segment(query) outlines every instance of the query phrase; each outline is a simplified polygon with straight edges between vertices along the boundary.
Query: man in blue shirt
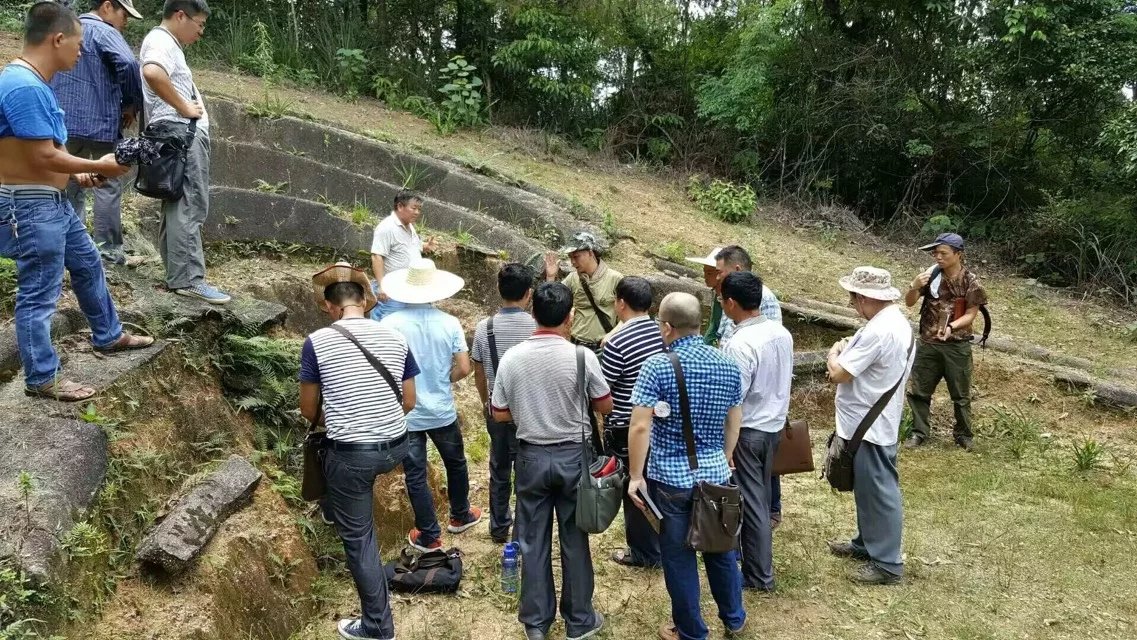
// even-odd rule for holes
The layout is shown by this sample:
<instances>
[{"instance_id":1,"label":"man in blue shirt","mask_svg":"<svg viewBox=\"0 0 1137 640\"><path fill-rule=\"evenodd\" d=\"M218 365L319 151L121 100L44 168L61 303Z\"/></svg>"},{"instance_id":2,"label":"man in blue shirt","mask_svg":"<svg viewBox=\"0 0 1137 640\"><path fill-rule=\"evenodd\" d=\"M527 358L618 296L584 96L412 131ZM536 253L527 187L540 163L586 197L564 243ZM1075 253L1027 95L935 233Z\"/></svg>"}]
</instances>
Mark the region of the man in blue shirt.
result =
<instances>
[{"instance_id":1,"label":"man in blue shirt","mask_svg":"<svg viewBox=\"0 0 1137 640\"><path fill-rule=\"evenodd\" d=\"M677 379L668 354L656 354L643 363L632 394L633 407L629 437L630 477L628 491L639 508L645 508L640 493L650 487L651 497L661 512L660 549L665 582L672 604L672 623L663 625L658 634L662 640L706 640L709 632L701 613L697 554L684 543L690 524L693 489L699 480L722 485L730 479L733 453L739 436L743 395L740 368L719 350L705 344L700 334L701 304L693 295L675 291L662 300L659 315L663 340L678 357L685 381L694 436L697 468L690 469ZM742 580L735 551L702 554L710 588L729 638L742 632L746 625L746 614L742 606ZM650 455L645 476L645 465L650 445Z\"/></svg>"},{"instance_id":2,"label":"man in blue shirt","mask_svg":"<svg viewBox=\"0 0 1137 640\"><path fill-rule=\"evenodd\" d=\"M154 339L134 336L124 332L108 290L98 250L62 193L71 178L89 187L127 172L110 154L97 160L76 158L66 151L67 133L62 113L48 84L55 73L72 68L79 58L83 29L73 11L53 1L33 4L27 17L23 54L0 72L0 254L16 262L18 288L14 313L19 350L25 374L25 393L68 401L82 401L96 394L95 389L59 377L60 359L51 344L51 323L61 291L64 268L70 273L72 289L91 327L93 348L104 353L147 347Z\"/></svg>"},{"instance_id":3,"label":"man in blue shirt","mask_svg":"<svg viewBox=\"0 0 1137 640\"><path fill-rule=\"evenodd\" d=\"M427 551L441 548L441 530L428 484L426 442L428 436L434 443L446 468L450 515L448 531L455 534L464 532L481 520L482 510L469 505L469 473L451 385L469 375L472 370L463 330L458 319L434 307L433 303L454 296L464 285L462 278L436 268L432 260L419 258L409 268L387 273L380 284L380 289L392 299L406 305L383 318L379 326L397 331L405 337L421 371L416 382L416 405L406 418L409 440L407 456L403 463L407 490L415 515L415 527L408 533L408 542L417 549Z\"/></svg>"},{"instance_id":4,"label":"man in blue shirt","mask_svg":"<svg viewBox=\"0 0 1137 640\"><path fill-rule=\"evenodd\" d=\"M121 33L130 17L142 19L131 0L92 0L92 11L80 16L83 32L82 55L74 70L57 74L50 82L64 114L69 136L67 148L72 155L93 159L113 152L124 128L132 124L142 104L141 76L137 60ZM94 239L104 259L116 264L124 264L121 212L122 182L118 179L109 179L94 190ZM85 219L86 191L73 181L68 185L67 196L80 219Z\"/></svg>"}]
</instances>

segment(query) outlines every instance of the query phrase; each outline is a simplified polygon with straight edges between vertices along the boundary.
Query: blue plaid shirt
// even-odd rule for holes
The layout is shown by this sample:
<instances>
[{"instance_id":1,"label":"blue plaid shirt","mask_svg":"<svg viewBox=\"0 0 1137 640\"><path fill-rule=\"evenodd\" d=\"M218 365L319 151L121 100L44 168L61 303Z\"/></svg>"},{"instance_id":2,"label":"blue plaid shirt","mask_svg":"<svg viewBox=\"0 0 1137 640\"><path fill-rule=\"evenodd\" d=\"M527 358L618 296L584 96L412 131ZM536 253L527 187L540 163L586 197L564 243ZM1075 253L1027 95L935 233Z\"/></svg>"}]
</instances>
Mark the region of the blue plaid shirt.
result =
<instances>
[{"instance_id":1,"label":"blue plaid shirt","mask_svg":"<svg viewBox=\"0 0 1137 640\"><path fill-rule=\"evenodd\" d=\"M142 106L142 93L140 69L137 59L119 31L92 13L79 17L83 27L83 37L80 60L72 71L56 73L50 84L65 115L65 121L69 137L105 142L117 142L121 136L121 117L124 109L133 106L140 110Z\"/></svg>"},{"instance_id":2,"label":"blue plaid shirt","mask_svg":"<svg viewBox=\"0 0 1137 640\"><path fill-rule=\"evenodd\" d=\"M632 405L655 408L659 412L658 402L665 402L671 411L667 418L654 417L646 477L674 487L691 488L700 480L716 483L726 483L730 474L724 450L726 417L730 408L741 405L743 398L740 370L735 363L720 351L703 343L701 335L683 337L671 344L671 350L678 355L686 383L699 469L693 472L689 468L677 381L667 354L654 355L644 362L632 394Z\"/></svg>"}]
</instances>

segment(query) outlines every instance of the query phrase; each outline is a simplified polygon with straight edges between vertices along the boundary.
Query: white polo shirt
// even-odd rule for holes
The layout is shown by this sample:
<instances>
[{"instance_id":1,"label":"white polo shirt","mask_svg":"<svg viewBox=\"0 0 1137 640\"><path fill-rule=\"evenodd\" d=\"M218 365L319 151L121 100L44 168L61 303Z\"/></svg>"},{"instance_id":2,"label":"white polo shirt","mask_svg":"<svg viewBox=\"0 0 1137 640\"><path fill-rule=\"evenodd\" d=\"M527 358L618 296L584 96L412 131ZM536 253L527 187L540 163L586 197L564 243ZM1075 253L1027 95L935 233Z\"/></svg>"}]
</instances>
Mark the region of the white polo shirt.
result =
<instances>
[{"instance_id":1,"label":"white polo shirt","mask_svg":"<svg viewBox=\"0 0 1137 640\"><path fill-rule=\"evenodd\" d=\"M744 396L742 407L742 428L757 430L770 433L781 431L784 427L789 408L793 369L793 338L781 323L759 316L737 325L731 338L724 349L725 354L737 363L741 371Z\"/></svg>"},{"instance_id":2,"label":"white polo shirt","mask_svg":"<svg viewBox=\"0 0 1137 640\"><path fill-rule=\"evenodd\" d=\"M912 326L898 305L891 305L880 312L854 335L848 345L838 358L838 363L854 377L852 382L838 384L835 399L837 432L842 438L850 439L871 407L900 379L900 384L892 398L873 425L867 430L864 440L880 446L891 446L897 443L904 402L904 386L910 373L915 351L908 355L913 339Z\"/></svg>"},{"instance_id":3,"label":"white polo shirt","mask_svg":"<svg viewBox=\"0 0 1137 640\"><path fill-rule=\"evenodd\" d=\"M421 258L422 242L413 224L404 226L393 211L378 224L374 232L371 253L383 257L385 274L398 270L409 268L412 262Z\"/></svg>"}]
</instances>

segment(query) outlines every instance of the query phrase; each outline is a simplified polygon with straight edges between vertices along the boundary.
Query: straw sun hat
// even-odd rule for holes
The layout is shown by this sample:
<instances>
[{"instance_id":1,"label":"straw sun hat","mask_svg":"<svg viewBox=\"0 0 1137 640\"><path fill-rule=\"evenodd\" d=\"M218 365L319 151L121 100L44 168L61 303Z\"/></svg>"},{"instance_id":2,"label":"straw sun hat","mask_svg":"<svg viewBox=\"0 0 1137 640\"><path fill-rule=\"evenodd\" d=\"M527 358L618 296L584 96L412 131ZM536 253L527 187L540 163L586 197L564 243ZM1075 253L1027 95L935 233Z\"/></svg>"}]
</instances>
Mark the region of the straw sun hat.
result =
<instances>
[{"instance_id":1,"label":"straw sun hat","mask_svg":"<svg viewBox=\"0 0 1137 640\"><path fill-rule=\"evenodd\" d=\"M723 247L715 247L705 258L695 257L687 257L686 261L711 267L717 267L717 262L716 257L723 249Z\"/></svg>"},{"instance_id":2,"label":"straw sun hat","mask_svg":"<svg viewBox=\"0 0 1137 640\"><path fill-rule=\"evenodd\" d=\"M321 307L325 299L324 293L327 286L343 282L354 282L362 287L364 295L364 312L368 314L378 301L372 292L369 278L363 270L356 268L345 262L338 262L313 275L312 279L313 289L317 305Z\"/></svg>"},{"instance_id":3,"label":"straw sun hat","mask_svg":"<svg viewBox=\"0 0 1137 640\"><path fill-rule=\"evenodd\" d=\"M866 266L854 268L851 275L842 277L839 281L841 286L849 292L856 293L872 299L890 302L898 300L901 296L900 291L892 285L891 275L887 270Z\"/></svg>"},{"instance_id":4,"label":"straw sun hat","mask_svg":"<svg viewBox=\"0 0 1137 640\"><path fill-rule=\"evenodd\" d=\"M464 285L464 279L452 273L437 269L434 262L428 259L419 259L412 262L409 268L391 272L383 278L380 289L393 300L408 304L418 304L435 302L454 296Z\"/></svg>"}]
</instances>

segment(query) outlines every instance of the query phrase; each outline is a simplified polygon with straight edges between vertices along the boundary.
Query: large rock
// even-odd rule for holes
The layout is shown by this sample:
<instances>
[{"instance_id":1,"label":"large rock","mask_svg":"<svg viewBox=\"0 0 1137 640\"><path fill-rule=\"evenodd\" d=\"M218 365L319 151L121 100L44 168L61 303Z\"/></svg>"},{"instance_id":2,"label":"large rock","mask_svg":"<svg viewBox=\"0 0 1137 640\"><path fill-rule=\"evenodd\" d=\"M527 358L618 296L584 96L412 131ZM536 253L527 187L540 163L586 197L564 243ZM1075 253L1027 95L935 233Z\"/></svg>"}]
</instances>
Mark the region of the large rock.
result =
<instances>
[{"instance_id":1,"label":"large rock","mask_svg":"<svg viewBox=\"0 0 1137 640\"><path fill-rule=\"evenodd\" d=\"M225 464L207 477L184 497L139 546L136 556L140 562L159 567L171 575L182 573L200 554L224 521L231 515L248 503L262 476L260 472L241 456L231 456Z\"/></svg>"}]
</instances>

